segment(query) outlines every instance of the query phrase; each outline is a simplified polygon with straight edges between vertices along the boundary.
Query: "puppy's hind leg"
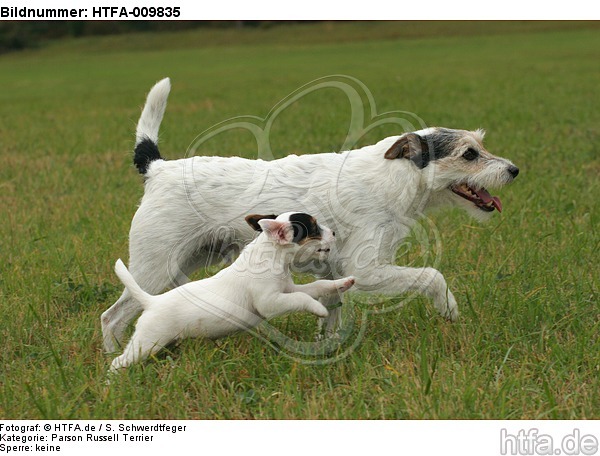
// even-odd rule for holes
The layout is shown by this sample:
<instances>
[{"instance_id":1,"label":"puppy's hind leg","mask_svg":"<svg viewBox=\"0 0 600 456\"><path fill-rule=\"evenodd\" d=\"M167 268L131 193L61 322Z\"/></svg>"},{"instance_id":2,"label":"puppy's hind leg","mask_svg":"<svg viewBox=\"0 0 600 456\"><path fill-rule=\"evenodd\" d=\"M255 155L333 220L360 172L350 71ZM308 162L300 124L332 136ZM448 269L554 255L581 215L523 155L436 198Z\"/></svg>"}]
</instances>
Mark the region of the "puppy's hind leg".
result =
<instances>
[{"instance_id":1,"label":"puppy's hind leg","mask_svg":"<svg viewBox=\"0 0 600 456\"><path fill-rule=\"evenodd\" d=\"M110 373L116 373L121 369L125 368L135 363L143 360L155 353L159 351L162 347L155 342L145 339L136 338L135 333L123 353L112 361L110 369Z\"/></svg>"},{"instance_id":2,"label":"puppy's hind leg","mask_svg":"<svg viewBox=\"0 0 600 456\"><path fill-rule=\"evenodd\" d=\"M115 358L111 364L110 372L115 373L120 369L128 367L132 364L143 360L156 353L171 342L177 337L176 331L169 327L167 318L154 318L147 314L143 314L137 324L136 329L123 354Z\"/></svg>"},{"instance_id":3,"label":"puppy's hind leg","mask_svg":"<svg viewBox=\"0 0 600 456\"><path fill-rule=\"evenodd\" d=\"M116 351L118 346L122 346L123 339L128 326L142 311L142 307L130 294L126 288L119 299L108 309L101 315L101 322L103 337L103 343L105 352L112 353ZM166 269L164 267L155 269L154 273L132 273L142 289L152 292L159 292L172 285L187 283L189 280L186 275L180 272L174 279L168 274L159 274Z\"/></svg>"}]
</instances>

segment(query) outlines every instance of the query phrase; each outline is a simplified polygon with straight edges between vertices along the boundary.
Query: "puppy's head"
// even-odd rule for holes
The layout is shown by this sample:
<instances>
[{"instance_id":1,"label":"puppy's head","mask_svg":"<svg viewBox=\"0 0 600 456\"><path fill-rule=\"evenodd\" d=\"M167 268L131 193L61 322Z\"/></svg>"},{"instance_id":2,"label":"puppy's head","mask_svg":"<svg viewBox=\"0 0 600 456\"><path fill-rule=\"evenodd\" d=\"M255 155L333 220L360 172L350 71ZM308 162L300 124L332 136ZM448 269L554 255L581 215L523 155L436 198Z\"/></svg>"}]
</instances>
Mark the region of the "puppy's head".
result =
<instances>
[{"instance_id":1,"label":"puppy's head","mask_svg":"<svg viewBox=\"0 0 600 456\"><path fill-rule=\"evenodd\" d=\"M420 173L422 177L421 181L432 194L433 200L461 207L474 217L481 219L488 218L495 210L502 212L502 203L498 197L490 195L486 187L499 188L513 181L520 171L511 161L491 154L483 147L484 130L471 131L440 128L429 128L427 129L401 135L385 153L384 158L392 160L399 159L411 161L415 171Z\"/></svg>"},{"instance_id":2,"label":"puppy's head","mask_svg":"<svg viewBox=\"0 0 600 456\"><path fill-rule=\"evenodd\" d=\"M299 212L288 212L278 216L274 215L260 215L256 214L248 215L245 219L248 224L255 230L260 232L276 245L294 250L302 250L303 257L323 259L328 255L335 240L335 233L327 227L318 224L315 218L308 214Z\"/></svg>"}]
</instances>

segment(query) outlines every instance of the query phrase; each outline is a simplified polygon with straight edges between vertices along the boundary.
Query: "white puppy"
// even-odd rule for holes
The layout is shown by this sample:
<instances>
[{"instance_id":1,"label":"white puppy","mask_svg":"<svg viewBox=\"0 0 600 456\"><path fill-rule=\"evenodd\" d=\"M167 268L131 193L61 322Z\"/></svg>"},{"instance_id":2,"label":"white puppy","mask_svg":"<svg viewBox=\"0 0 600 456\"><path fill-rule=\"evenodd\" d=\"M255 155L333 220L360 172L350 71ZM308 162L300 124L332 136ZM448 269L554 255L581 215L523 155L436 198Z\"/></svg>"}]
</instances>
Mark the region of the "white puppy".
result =
<instances>
[{"instance_id":1,"label":"white puppy","mask_svg":"<svg viewBox=\"0 0 600 456\"><path fill-rule=\"evenodd\" d=\"M319 280L309 284L297 285L291 280L290 267L292 260L299 255L309 259L324 260L335 240L335 233L326 227L319 225L313 217L304 213L290 212L277 216L251 215L246 217L246 221L261 234L243 250L235 262L212 277L186 284L160 295L153 296L142 290L120 259L116 263L115 270L123 284L144 309L137 323L135 331L123 354L114 359L111 365L111 371L116 371L149 356L175 340L191 337L219 338L241 330L253 328L264 320L292 312L306 311L321 317L328 317L328 310L316 299L329 295L345 292L355 283L352 277L336 280Z\"/></svg>"}]
</instances>

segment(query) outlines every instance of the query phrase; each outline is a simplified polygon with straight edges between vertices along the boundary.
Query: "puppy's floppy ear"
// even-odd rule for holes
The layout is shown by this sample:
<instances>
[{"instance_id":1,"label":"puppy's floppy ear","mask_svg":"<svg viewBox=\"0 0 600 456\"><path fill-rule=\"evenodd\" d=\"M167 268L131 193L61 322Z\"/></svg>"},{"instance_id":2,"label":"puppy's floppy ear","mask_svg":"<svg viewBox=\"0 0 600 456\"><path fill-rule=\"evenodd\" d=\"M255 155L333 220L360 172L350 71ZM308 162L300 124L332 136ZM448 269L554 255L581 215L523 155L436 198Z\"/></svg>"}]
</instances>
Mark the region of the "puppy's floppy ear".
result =
<instances>
[{"instance_id":1,"label":"puppy's floppy ear","mask_svg":"<svg viewBox=\"0 0 600 456\"><path fill-rule=\"evenodd\" d=\"M402 158L410 160L418 167L421 169L425 168L429 162L429 147L427 141L420 136L414 133L408 133L403 135L388 149L384 155L385 159L393 159Z\"/></svg>"},{"instance_id":2,"label":"puppy's floppy ear","mask_svg":"<svg viewBox=\"0 0 600 456\"><path fill-rule=\"evenodd\" d=\"M260 219L258 223L263 232L272 240L278 244L283 245L292 243L293 238L293 229L291 223L288 221L278 221L270 219Z\"/></svg>"},{"instance_id":3,"label":"puppy's floppy ear","mask_svg":"<svg viewBox=\"0 0 600 456\"><path fill-rule=\"evenodd\" d=\"M262 229L258 222L263 219L276 219L277 217L278 216L272 214L270 215L251 214L245 217L245 221L256 231L260 232L263 230Z\"/></svg>"}]
</instances>

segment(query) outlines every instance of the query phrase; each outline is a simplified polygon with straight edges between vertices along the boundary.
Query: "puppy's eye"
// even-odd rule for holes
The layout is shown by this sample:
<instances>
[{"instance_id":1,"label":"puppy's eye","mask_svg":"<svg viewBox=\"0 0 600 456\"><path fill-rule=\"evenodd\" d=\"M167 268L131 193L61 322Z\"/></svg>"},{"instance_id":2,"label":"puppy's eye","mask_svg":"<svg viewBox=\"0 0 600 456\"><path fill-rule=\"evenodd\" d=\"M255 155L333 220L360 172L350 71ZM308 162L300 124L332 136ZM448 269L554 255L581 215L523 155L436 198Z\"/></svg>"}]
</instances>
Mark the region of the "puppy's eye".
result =
<instances>
[{"instance_id":1,"label":"puppy's eye","mask_svg":"<svg viewBox=\"0 0 600 456\"><path fill-rule=\"evenodd\" d=\"M464 153L463 153L462 157L467 160L470 161L474 160L479 157L479 153L475 150L471 148L470 148Z\"/></svg>"}]
</instances>

